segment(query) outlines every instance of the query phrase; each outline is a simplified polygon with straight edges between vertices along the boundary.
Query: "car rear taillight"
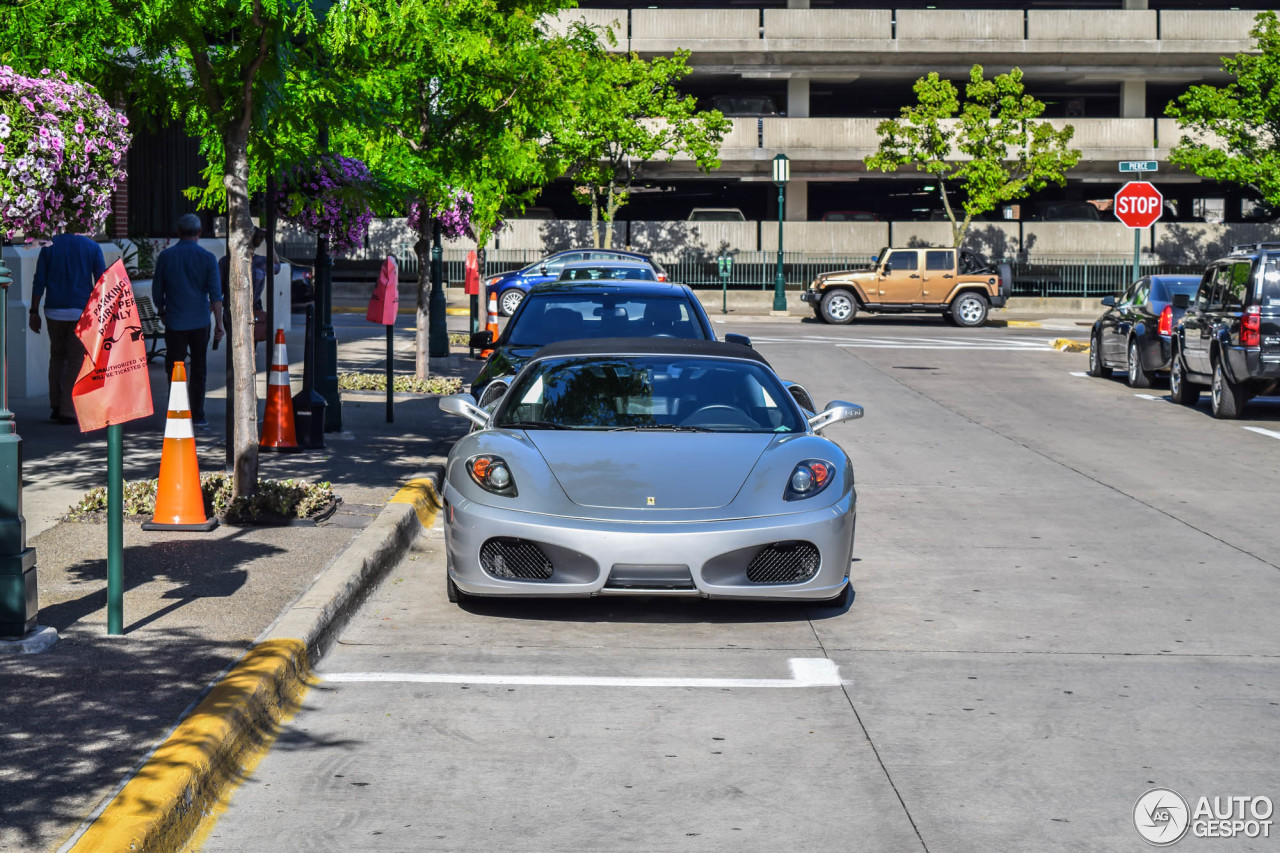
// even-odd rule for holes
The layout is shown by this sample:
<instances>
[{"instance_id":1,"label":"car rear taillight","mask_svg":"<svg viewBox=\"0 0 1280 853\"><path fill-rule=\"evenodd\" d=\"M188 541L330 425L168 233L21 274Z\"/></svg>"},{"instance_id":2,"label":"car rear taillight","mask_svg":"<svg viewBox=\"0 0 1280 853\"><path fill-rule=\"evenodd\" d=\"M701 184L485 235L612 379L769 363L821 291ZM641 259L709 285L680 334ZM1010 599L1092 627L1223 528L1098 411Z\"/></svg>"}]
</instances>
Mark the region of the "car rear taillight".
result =
<instances>
[{"instance_id":1,"label":"car rear taillight","mask_svg":"<svg viewBox=\"0 0 1280 853\"><path fill-rule=\"evenodd\" d=\"M1166 305L1160 315L1158 327L1158 334L1163 337L1170 337L1172 333L1172 324L1173 310L1172 305Z\"/></svg>"},{"instance_id":2,"label":"car rear taillight","mask_svg":"<svg viewBox=\"0 0 1280 853\"><path fill-rule=\"evenodd\" d=\"M1260 346L1260 306L1254 305L1247 308L1242 318L1240 337L1240 345L1250 347Z\"/></svg>"}]
</instances>

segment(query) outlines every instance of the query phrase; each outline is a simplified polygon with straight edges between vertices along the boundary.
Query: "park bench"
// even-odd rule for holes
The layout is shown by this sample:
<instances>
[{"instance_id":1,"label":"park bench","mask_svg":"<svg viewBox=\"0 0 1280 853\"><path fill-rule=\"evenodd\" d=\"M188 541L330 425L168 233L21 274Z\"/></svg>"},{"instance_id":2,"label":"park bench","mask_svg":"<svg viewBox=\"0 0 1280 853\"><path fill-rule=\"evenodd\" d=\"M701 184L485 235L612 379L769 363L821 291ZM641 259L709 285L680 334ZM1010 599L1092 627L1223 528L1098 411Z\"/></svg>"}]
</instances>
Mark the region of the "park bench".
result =
<instances>
[{"instance_id":1,"label":"park bench","mask_svg":"<svg viewBox=\"0 0 1280 853\"><path fill-rule=\"evenodd\" d=\"M148 363L155 358L163 357L167 351L160 345L164 338L165 333L163 323L156 311L150 296L135 296L142 334L149 343L147 358Z\"/></svg>"}]
</instances>

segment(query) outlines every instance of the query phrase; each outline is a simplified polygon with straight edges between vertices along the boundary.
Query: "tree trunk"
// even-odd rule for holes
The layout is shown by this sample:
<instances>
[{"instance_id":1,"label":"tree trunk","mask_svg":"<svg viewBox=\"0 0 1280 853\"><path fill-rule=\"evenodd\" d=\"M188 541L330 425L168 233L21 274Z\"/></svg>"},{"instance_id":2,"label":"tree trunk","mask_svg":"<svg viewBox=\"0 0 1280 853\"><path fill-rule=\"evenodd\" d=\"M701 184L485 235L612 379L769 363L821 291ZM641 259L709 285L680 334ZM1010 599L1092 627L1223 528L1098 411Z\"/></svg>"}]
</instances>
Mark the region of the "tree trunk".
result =
<instances>
[{"instance_id":1,"label":"tree trunk","mask_svg":"<svg viewBox=\"0 0 1280 853\"><path fill-rule=\"evenodd\" d=\"M251 234L253 226L250 215L248 189L248 132L232 127L224 133L225 156L223 181L228 204L229 268L228 300L230 321L227 331L234 375L234 388L227 389L228 403L234 406L233 436L227 436L233 447L233 492L235 496L251 495L256 491L258 476L258 433L255 360L254 356L251 263Z\"/></svg>"},{"instance_id":2,"label":"tree trunk","mask_svg":"<svg viewBox=\"0 0 1280 853\"><path fill-rule=\"evenodd\" d=\"M599 227L599 211L598 198L596 189L593 185L590 189L591 207L591 230L592 244L593 248L601 248L600 232Z\"/></svg>"},{"instance_id":3,"label":"tree trunk","mask_svg":"<svg viewBox=\"0 0 1280 853\"><path fill-rule=\"evenodd\" d=\"M418 228L418 239L415 243L414 249L418 264L415 347L415 375L418 380L426 380L429 376L429 309L431 286L431 231L432 219L425 214L426 204L421 204L424 212L420 217Z\"/></svg>"}]
</instances>

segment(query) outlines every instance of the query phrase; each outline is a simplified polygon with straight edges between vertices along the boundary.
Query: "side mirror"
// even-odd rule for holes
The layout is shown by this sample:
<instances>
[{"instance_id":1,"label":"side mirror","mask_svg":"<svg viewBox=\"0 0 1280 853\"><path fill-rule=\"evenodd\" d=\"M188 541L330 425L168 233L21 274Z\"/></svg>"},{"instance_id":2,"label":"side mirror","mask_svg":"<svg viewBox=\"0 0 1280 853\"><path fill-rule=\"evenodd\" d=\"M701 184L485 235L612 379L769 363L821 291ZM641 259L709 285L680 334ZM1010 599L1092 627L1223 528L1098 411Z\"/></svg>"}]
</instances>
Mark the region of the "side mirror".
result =
<instances>
[{"instance_id":1,"label":"side mirror","mask_svg":"<svg viewBox=\"0 0 1280 853\"><path fill-rule=\"evenodd\" d=\"M831 401L822 412L809 419L809 424L816 433L833 424L849 420L858 419L864 417L864 411L861 406L843 401Z\"/></svg>"},{"instance_id":2,"label":"side mirror","mask_svg":"<svg viewBox=\"0 0 1280 853\"><path fill-rule=\"evenodd\" d=\"M1183 293L1173 294L1172 303L1174 308L1186 310L1190 303L1190 295Z\"/></svg>"},{"instance_id":3,"label":"side mirror","mask_svg":"<svg viewBox=\"0 0 1280 853\"><path fill-rule=\"evenodd\" d=\"M492 331L486 329L471 334L468 342L469 348L476 349L485 349L490 347L493 343L494 339Z\"/></svg>"},{"instance_id":4,"label":"side mirror","mask_svg":"<svg viewBox=\"0 0 1280 853\"><path fill-rule=\"evenodd\" d=\"M1113 307L1117 304L1116 297L1111 295L1109 295L1101 299L1101 304L1106 307Z\"/></svg>"},{"instance_id":5,"label":"side mirror","mask_svg":"<svg viewBox=\"0 0 1280 853\"><path fill-rule=\"evenodd\" d=\"M750 338L747 336L735 333L724 334L723 341L729 343L736 344L750 348L752 345Z\"/></svg>"},{"instance_id":6,"label":"side mirror","mask_svg":"<svg viewBox=\"0 0 1280 853\"><path fill-rule=\"evenodd\" d=\"M892 272L892 267L887 261L881 269L882 274L888 274Z\"/></svg>"},{"instance_id":7,"label":"side mirror","mask_svg":"<svg viewBox=\"0 0 1280 853\"><path fill-rule=\"evenodd\" d=\"M786 389L798 405L807 412L811 413L816 411L816 406L809 392L803 386L796 383L786 383Z\"/></svg>"},{"instance_id":8,"label":"side mirror","mask_svg":"<svg viewBox=\"0 0 1280 853\"><path fill-rule=\"evenodd\" d=\"M545 276L549 274L547 264L541 264L539 270L541 275Z\"/></svg>"},{"instance_id":9,"label":"side mirror","mask_svg":"<svg viewBox=\"0 0 1280 853\"><path fill-rule=\"evenodd\" d=\"M479 408L471 395L463 393L444 397L439 400L440 409L445 413L466 418L477 426L482 428L488 424L489 416L485 411Z\"/></svg>"}]
</instances>

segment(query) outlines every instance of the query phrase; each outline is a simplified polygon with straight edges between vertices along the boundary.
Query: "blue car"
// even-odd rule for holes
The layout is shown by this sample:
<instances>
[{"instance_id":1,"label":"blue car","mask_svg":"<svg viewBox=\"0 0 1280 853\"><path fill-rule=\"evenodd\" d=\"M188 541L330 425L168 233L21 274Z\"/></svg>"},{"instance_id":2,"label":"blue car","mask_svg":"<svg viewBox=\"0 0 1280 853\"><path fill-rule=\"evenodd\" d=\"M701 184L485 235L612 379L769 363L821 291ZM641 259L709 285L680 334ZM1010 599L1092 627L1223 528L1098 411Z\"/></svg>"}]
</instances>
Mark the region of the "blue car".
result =
<instances>
[{"instance_id":1,"label":"blue car","mask_svg":"<svg viewBox=\"0 0 1280 853\"><path fill-rule=\"evenodd\" d=\"M667 281L666 271L647 255L622 250L604 249L574 249L559 252L542 259L522 269L491 277L487 281L487 294L496 295L499 313L503 316L511 317L529 290L535 285L557 280L566 263L585 261L642 261L653 267L658 281Z\"/></svg>"}]
</instances>

